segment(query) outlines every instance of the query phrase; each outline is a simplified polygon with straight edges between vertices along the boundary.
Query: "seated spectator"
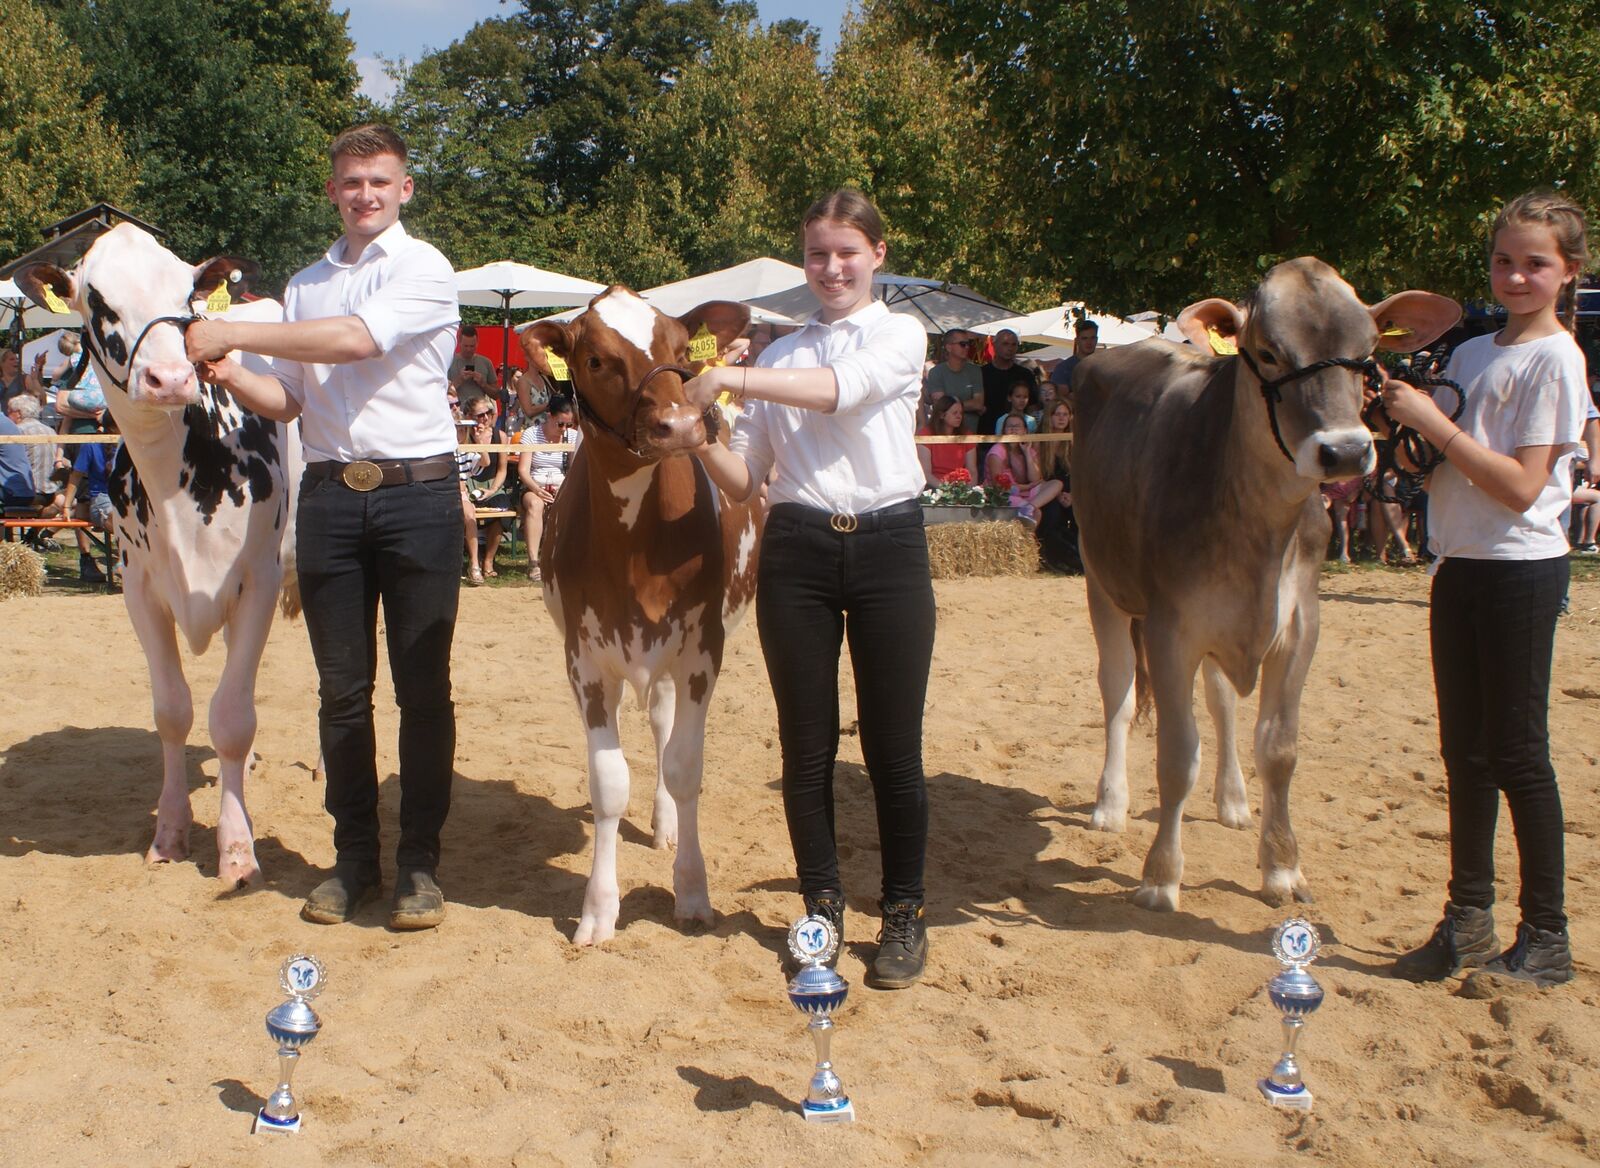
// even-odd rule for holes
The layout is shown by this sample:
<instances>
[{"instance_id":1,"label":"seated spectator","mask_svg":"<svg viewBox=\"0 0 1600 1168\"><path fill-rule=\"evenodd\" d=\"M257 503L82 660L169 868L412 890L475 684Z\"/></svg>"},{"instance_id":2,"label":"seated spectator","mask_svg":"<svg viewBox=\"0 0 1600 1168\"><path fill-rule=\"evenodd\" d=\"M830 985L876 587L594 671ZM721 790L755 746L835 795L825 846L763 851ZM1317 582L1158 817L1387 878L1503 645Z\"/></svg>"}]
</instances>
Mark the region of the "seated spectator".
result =
<instances>
[{"instance_id":1,"label":"seated spectator","mask_svg":"<svg viewBox=\"0 0 1600 1168\"><path fill-rule=\"evenodd\" d=\"M983 383L980 367L970 362L968 358L972 342L970 336L958 328L943 335L943 361L932 368L927 374L925 392L930 399L943 394L961 401L966 420L963 427L967 432L974 432L984 410Z\"/></svg>"},{"instance_id":2,"label":"seated spectator","mask_svg":"<svg viewBox=\"0 0 1600 1168\"><path fill-rule=\"evenodd\" d=\"M528 576L535 581L542 579L538 563L538 553L542 537L545 511L554 500L563 482L572 451L543 451L530 449L520 452L518 458L518 478L524 489L520 502L520 511L528 552ZM576 429L572 399L561 393L550 398L547 411L539 421L522 433L521 444L529 447L557 443L568 443L576 446L581 440L581 433Z\"/></svg>"},{"instance_id":3,"label":"seated spectator","mask_svg":"<svg viewBox=\"0 0 1600 1168\"><path fill-rule=\"evenodd\" d=\"M1036 398L1036 408L1030 411L1036 422L1035 432L1040 432L1039 425L1050 415L1057 400L1057 386L1046 380L1039 383Z\"/></svg>"},{"instance_id":4,"label":"seated spectator","mask_svg":"<svg viewBox=\"0 0 1600 1168\"><path fill-rule=\"evenodd\" d=\"M52 400L60 422L58 432L76 434L98 433L106 408L105 399L92 362L86 362L77 380L69 384L81 343L76 333L64 333L58 343L60 350L67 359L62 371L55 376Z\"/></svg>"},{"instance_id":5,"label":"seated spectator","mask_svg":"<svg viewBox=\"0 0 1600 1168\"><path fill-rule=\"evenodd\" d=\"M1573 544L1574 550L1583 555L1595 555L1600 549L1597 545L1597 535L1600 531L1600 410L1591 399L1582 435L1584 445L1574 466L1575 484L1572 500L1577 529Z\"/></svg>"},{"instance_id":6,"label":"seated spectator","mask_svg":"<svg viewBox=\"0 0 1600 1168\"><path fill-rule=\"evenodd\" d=\"M1074 574L1083 572L1078 543L1078 529L1072 507L1071 482L1071 444L1068 440L1040 444L1037 448L1040 472L1044 480L1060 482L1061 493L1041 506L1037 531L1041 557L1045 566L1055 571ZM1073 422L1071 408L1063 401L1056 401L1041 419L1038 433L1071 435Z\"/></svg>"},{"instance_id":7,"label":"seated spectator","mask_svg":"<svg viewBox=\"0 0 1600 1168\"><path fill-rule=\"evenodd\" d=\"M513 510L513 503L507 482L508 454L504 451L491 452L473 452L473 460L464 478L464 534L468 563L468 579L473 586L496 576L494 559L504 532L503 520L497 517L484 520L482 524L485 542L480 563L478 511ZM468 419L472 425L469 442L476 445L504 444L504 434L497 421L497 413L492 397L480 395L471 399Z\"/></svg>"},{"instance_id":8,"label":"seated spectator","mask_svg":"<svg viewBox=\"0 0 1600 1168\"><path fill-rule=\"evenodd\" d=\"M1012 417L1020 417L1026 426L1026 432L1035 432L1037 424L1036 419L1033 415L1033 387L1031 378L1025 375L1023 370L1014 371L1008 390L1008 410L998 418L992 432L997 435L1002 433L1006 421Z\"/></svg>"},{"instance_id":9,"label":"seated spectator","mask_svg":"<svg viewBox=\"0 0 1600 1168\"><path fill-rule=\"evenodd\" d=\"M971 482L978 482L977 447L976 443L941 443L937 444L918 444L917 451L927 486L934 487L944 482L953 470L965 469ZM964 433L965 413L962 402L948 395L940 394L933 402L931 424L920 433L938 436L952 436Z\"/></svg>"},{"instance_id":10,"label":"seated spectator","mask_svg":"<svg viewBox=\"0 0 1600 1168\"><path fill-rule=\"evenodd\" d=\"M49 518L60 514L60 498L59 485L51 478L58 466L70 466L59 454L59 449L54 442L24 445L30 465L40 518ZM38 420L40 404L29 393L14 396L7 404L5 414L23 435L50 436L56 432Z\"/></svg>"},{"instance_id":11,"label":"seated spectator","mask_svg":"<svg viewBox=\"0 0 1600 1168\"><path fill-rule=\"evenodd\" d=\"M108 478L115 447L95 442L79 445L63 495L63 514L69 518L86 519L98 530L106 533L108 540L114 533L114 513L108 493ZM106 583L106 578L95 562L92 544L87 533L78 528L76 534L80 555L80 578L87 583ZM106 420L107 433L116 433L115 420L108 414Z\"/></svg>"},{"instance_id":12,"label":"seated spectator","mask_svg":"<svg viewBox=\"0 0 1600 1168\"><path fill-rule=\"evenodd\" d=\"M1058 480L1044 478L1037 451L1032 444L1012 444L996 443L991 448L986 460L986 480L993 485L1005 486L1009 482L1010 504L1024 521L1036 526L1040 509L1063 493L1063 483ZM1011 413L1003 421L1002 436L1022 436L1028 433L1024 418Z\"/></svg>"},{"instance_id":13,"label":"seated spectator","mask_svg":"<svg viewBox=\"0 0 1600 1168\"><path fill-rule=\"evenodd\" d=\"M22 372L20 353L15 349L7 347L0 350L0 403L9 404L10 399L20 393L26 392L25 378Z\"/></svg>"},{"instance_id":14,"label":"seated spectator","mask_svg":"<svg viewBox=\"0 0 1600 1168\"><path fill-rule=\"evenodd\" d=\"M31 514L35 505L35 483L27 446L19 443L0 443L0 501L7 511L26 512ZM22 432L13 418L9 399L7 414L0 418L0 436L19 436Z\"/></svg>"}]
</instances>

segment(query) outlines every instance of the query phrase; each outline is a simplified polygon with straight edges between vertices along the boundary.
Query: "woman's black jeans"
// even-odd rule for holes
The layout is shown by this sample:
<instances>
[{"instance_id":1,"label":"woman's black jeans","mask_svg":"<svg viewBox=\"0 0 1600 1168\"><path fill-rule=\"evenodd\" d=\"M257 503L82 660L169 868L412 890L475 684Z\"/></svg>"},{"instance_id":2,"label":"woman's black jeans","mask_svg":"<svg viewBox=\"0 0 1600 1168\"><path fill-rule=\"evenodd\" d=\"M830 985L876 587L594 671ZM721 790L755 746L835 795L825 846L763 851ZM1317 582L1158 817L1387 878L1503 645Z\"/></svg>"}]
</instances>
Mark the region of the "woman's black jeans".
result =
<instances>
[{"instance_id":1,"label":"woman's black jeans","mask_svg":"<svg viewBox=\"0 0 1600 1168\"><path fill-rule=\"evenodd\" d=\"M763 539L757 596L757 615L762 647L777 707L783 764L782 789L801 893L842 888L835 843L833 778L840 731L838 667L842 638L847 635L856 686L860 741L874 791L883 866L882 898L887 902L923 902L928 806L922 759L922 722L935 628L935 607L920 506L914 501L860 515L856 531L836 531L827 512L788 503L773 506Z\"/></svg>"},{"instance_id":2,"label":"woman's black jeans","mask_svg":"<svg viewBox=\"0 0 1600 1168\"><path fill-rule=\"evenodd\" d=\"M376 865L379 857L378 785L372 700L377 664L376 606L382 597L391 674L400 715L398 749L401 796L398 866L437 869L441 833L449 809L454 762L455 720L451 693L450 656L459 597L463 521L457 475L438 480L355 491L336 479L303 477L297 512L296 552L304 615L320 683L319 728L327 781L325 807L333 818L336 859Z\"/></svg>"},{"instance_id":3,"label":"woman's black jeans","mask_svg":"<svg viewBox=\"0 0 1600 1168\"><path fill-rule=\"evenodd\" d=\"M1448 777L1451 862L1450 899L1457 904L1487 909L1494 901L1494 836L1501 792L1508 802L1519 855L1521 919L1541 930L1565 930L1563 810L1548 747L1548 696L1556 619L1570 569L1566 557L1534 561L1445 559L1432 585L1431 644L1440 723L1441 751Z\"/></svg>"}]
</instances>

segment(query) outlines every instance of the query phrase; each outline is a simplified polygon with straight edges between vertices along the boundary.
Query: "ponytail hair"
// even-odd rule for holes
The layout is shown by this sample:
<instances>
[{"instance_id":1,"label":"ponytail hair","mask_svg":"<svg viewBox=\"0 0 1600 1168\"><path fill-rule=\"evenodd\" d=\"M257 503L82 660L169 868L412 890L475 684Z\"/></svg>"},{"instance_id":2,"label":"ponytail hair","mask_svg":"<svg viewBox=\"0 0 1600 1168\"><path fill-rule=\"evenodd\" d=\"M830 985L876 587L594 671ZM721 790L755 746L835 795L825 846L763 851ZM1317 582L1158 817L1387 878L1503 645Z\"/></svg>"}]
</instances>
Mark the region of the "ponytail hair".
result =
<instances>
[{"instance_id":1,"label":"ponytail hair","mask_svg":"<svg viewBox=\"0 0 1600 1168\"><path fill-rule=\"evenodd\" d=\"M1586 234L1586 216L1581 207L1571 199L1555 192L1535 190L1521 195L1507 203L1495 217L1489 240L1489 249L1492 258L1494 242L1502 228L1509 226L1539 225L1551 231L1562 259L1577 266L1578 272L1562 291L1557 304L1558 315L1570 332L1576 332L1578 284L1582 273L1591 263Z\"/></svg>"}]
</instances>

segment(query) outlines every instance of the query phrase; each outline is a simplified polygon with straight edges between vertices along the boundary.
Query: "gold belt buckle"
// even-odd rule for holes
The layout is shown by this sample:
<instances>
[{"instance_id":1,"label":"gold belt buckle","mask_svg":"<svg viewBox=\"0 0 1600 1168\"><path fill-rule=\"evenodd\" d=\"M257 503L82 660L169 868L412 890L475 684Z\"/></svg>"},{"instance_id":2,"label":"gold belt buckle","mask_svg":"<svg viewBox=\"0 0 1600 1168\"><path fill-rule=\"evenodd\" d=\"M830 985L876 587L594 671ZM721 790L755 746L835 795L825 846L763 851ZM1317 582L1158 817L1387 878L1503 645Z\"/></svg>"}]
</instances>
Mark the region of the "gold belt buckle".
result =
<instances>
[{"instance_id":1,"label":"gold belt buckle","mask_svg":"<svg viewBox=\"0 0 1600 1168\"><path fill-rule=\"evenodd\" d=\"M342 480L349 488L361 492L369 492L382 484L383 472L375 463L368 461L358 461L346 465L341 473Z\"/></svg>"},{"instance_id":2,"label":"gold belt buckle","mask_svg":"<svg viewBox=\"0 0 1600 1168\"><path fill-rule=\"evenodd\" d=\"M859 523L858 515L847 513L832 513L830 517L830 526L834 531L842 533L853 533L858 529Z\"/></svg>"}]
</instances>

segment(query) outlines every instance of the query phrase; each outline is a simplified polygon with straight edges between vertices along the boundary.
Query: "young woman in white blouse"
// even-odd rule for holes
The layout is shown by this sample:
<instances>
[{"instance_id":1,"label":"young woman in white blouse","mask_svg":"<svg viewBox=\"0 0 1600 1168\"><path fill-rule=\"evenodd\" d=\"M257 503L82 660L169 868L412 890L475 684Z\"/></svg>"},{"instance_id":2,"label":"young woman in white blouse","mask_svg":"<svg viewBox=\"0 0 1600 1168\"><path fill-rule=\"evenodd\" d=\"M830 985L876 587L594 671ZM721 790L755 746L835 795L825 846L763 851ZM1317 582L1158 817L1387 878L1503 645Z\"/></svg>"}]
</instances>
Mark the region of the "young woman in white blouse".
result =
<instances>
[{"instance_id":1,"label":"young woman in white blouse","mask_svg":"<svg viewBox=\"0 0 1600 1168\"><path fill-rule=\"evenodd\" d=\"M813 203L802 223L805 271L821 309L801 329L770 344L754 368L714 366L686 387L693 403L705 407L725 391L742 400L746 411L728 448L711 442L698 453L712 478L735 499L748 499L769 476L771 506L762 547L757 598L758 627L779 716L785 809L806 911L829 916L842 931L844 900L834 839L833 772L839 737L838 664L842 638L849 637L863 752L874 789L883 862L882 928L867 982L880 988L903 988L921 979L927 955L923 877L927 831L927 797L922 761L922 717L935 628L935 608L920 504L924 477L913 440L927 337L911 317L893 314L872 296L872 279L887 254L882 219L862 193L840 189Z\"/></svg>"}]
</instances>

